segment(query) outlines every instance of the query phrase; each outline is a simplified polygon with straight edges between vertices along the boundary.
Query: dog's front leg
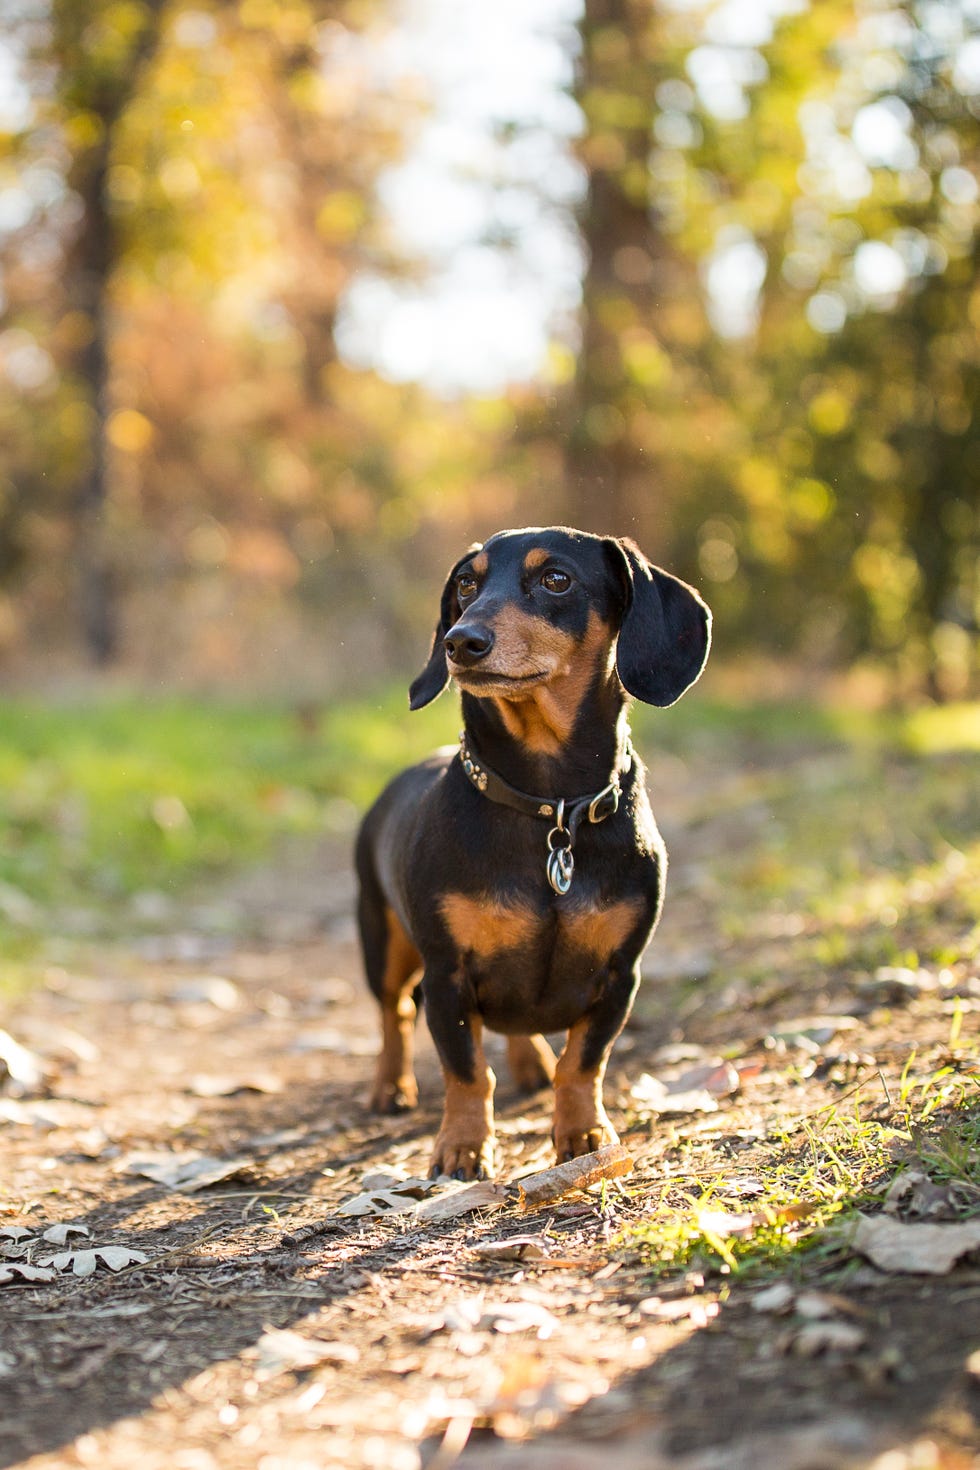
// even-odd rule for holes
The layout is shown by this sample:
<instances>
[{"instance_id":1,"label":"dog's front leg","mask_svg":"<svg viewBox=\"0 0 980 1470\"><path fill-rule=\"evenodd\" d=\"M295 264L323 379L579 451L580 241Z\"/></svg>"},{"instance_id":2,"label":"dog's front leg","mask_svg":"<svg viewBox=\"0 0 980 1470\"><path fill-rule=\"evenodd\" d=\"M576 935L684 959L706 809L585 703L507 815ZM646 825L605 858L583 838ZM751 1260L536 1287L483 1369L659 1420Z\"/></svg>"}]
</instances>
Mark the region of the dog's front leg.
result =
<instances>
[{"instance_id":1,"label":"dog's front leg","mask_svg":"<svg viewBox=\"0 0 980 1470\"><path fill-rule=\"evenodd\" d=\"M494 1136L493 1097L496 1076L487 1064L482 1042L482 1022L466 998L464 985L454 976L440 980L426 972L423 983L426 1020L440 1058L445 1082L445 1102L442 1122L434 1146L429 1175L448 1175L461 1179L491 1177L494 1166Z\"/></svg>"},{"instance_id":2,"label":"dog's front leg","mask_svg":"<svg viewBox=\"0 0 980 1470\"><path fill-rule=\"evenodd\" d=\"M611 975L599 998L582 1019L569 1029L566 1045L557 1062L554 1081L555 1093L553 1136L557 1160L562 1162L618 1141L618 1136L604 1109L602 1092L604 1075L612 1047L628 1016L639 980L638 971L631 970Z\"/></svg>"}]
</instances>

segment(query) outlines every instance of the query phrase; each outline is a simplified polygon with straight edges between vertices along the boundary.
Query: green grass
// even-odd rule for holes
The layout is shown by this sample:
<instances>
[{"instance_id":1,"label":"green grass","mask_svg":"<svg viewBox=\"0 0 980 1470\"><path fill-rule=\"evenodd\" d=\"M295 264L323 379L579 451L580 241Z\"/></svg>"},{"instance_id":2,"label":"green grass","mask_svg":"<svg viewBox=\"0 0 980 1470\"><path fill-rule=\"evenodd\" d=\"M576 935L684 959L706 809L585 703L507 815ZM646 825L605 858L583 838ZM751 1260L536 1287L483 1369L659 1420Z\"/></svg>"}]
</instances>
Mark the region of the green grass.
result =
<instances>
[{"instance_id":1,"label":"green grass","mask_svg":"<svg viewBox=\"0 0 980 1470\"><path fill-rule=\"evenodd\" d=\"M907 1067L893 1108L885 1117L872 1095L877 1083L850 1094L846 1105L829 1107L820 1116L772 1128L751 1165L743 1156L738 1169L722 1168L717 1179L705 1182L703 1157L687 1178L682 1163L656 1197L648 1200L644 1218L623 1232L618 1245L640 1253L655 1280L693 1271L724 1279L768 1277L777 1274L796 1279L850 1264L846 1228L859 1212L880 1208L890 1183L901 1169L914 1166L938 1184L958 1182L971 1186L966 1213L977 1213L980 1199L980 1078L948 1066L920 1076ZM748 1201L730 1180L749 1169L758 1191Z\"/></svg>"},{"instance_id":2,"label":"green grass","mask_svg":"<svg viewBox=\"0 0 980 1470\"><path fill-rule=\"evenodd\" d=\"M55 704L8 700L0 713L0 956L10 962L35 952L40 938L56 933L65 910L94 907L105 911L140 890L179 891L196 878L240 867L269 853L277 841L291 834L313 834L347 827L394 768L453 735L453 714L448 704L408 720L404 694L391 690L378 697L323 710L317 729L308 730L293 709L173 700L152 703L124 700Z\"/></svg>"}]
</instances>

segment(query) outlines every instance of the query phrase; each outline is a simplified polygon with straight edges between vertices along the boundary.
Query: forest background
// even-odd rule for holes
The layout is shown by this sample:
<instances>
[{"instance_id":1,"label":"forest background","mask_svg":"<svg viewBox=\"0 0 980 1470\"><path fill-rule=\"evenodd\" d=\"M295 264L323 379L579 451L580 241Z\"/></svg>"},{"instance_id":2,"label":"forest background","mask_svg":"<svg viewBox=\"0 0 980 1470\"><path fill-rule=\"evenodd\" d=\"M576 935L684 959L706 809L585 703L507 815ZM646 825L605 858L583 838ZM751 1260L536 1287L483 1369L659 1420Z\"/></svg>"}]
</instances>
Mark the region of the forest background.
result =
<instances>
[{"instance_id":1,"label":"forest background","mask_svg":"<svg viewBox=\"0 0 980 1470\"><path fill-rule=\"evenodd\" d=\"M975 0L514 0L489 6L426 0L2 0L0 54L0 672L10 687L61 685L98 668L141 688L250 689L321 700L415 668L430 630L435 591L460 548L504 525L561 521L636 539L651 556L699 585L715 609L721 660L792 662L806 673L859 668L880 692L953 700L977 692L980 595L980 287L977 270L980 7Z\"/></svg>"}]
</instances>

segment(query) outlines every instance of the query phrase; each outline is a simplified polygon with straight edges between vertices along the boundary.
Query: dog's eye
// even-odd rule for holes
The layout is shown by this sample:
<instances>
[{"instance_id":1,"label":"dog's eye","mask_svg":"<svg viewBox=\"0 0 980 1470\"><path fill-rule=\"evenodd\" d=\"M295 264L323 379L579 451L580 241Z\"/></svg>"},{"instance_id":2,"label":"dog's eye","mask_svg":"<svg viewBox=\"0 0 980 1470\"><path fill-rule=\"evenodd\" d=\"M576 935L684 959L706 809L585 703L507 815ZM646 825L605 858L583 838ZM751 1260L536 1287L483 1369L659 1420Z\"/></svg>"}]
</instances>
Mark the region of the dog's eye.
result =
<instances>
[{"instance_id":1,"label":"dog's eye","mask_svg":"<svg viewBox=\"0 0 980 1470\"><path fill-rule=\"evenodd\" d=\"M549 569L543 573L540 581L545 590L554 594L560 594L568 591L572 583L571 577L565 572L555 569Z\"/></svg>"},{"instance_id":2,"label":"dog's eye","mask_svg":"<svg viewBox=\"0 0 980 1470\"><path fill-rule=\"evenodd\" d=\"M455 586L458 599L462 602L469 599L474 596L477 590L477 581L474 575L467 573L462 573L457 577Z\"/></svg>"}]
</instances>

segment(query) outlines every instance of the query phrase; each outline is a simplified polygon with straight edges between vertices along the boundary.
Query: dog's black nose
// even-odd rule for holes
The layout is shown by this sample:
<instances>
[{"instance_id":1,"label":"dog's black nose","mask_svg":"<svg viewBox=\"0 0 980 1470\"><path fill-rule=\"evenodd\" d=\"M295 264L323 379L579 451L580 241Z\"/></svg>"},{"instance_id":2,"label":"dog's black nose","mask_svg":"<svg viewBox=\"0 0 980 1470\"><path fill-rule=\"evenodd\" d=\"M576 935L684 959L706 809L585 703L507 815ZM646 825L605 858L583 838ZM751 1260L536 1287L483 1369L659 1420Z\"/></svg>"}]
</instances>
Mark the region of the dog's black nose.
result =
<instances>
[{"instance_id":1,"label":"dog's black nose","mask_svg":"<svg viewBox=\"0 0 980 1470\"><path fill-rule=\"evenodd\" d=\"M444 639L444 646L449 657L455 664L465 667L470 667L476 664L490 652L494 641L493 634L489 629L473 624L460 623L452 627Z\"/></svg>"}]
</instances>

